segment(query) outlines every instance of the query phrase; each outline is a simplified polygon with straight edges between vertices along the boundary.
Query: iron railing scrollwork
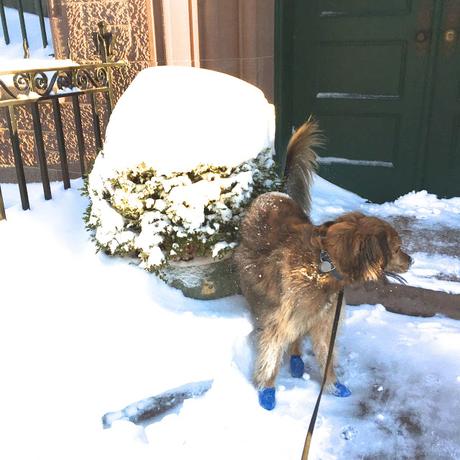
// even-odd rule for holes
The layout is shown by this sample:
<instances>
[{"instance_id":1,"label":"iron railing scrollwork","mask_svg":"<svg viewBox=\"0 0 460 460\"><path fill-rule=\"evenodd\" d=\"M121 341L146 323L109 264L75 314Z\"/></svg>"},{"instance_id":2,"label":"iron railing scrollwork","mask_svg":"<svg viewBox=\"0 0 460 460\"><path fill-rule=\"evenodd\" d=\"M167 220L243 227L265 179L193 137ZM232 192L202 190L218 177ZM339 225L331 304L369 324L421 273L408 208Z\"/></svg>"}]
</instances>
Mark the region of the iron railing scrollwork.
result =
<instances>
[{"instance_id":1,"label":"iron railing scrollwork","mask_svg":"<svg viewBox=\"0 0 460 460\"><path fill-rule=\"evenodd\" d=\"M126 64L123 62L79 65L57 68L42 68L38 69L5 71L0 72L0 107L8 106L18 101L25 104L28 97L32 101L54 95L59 95L63 93L77 92L82 93L95 91L111 93L110 74L112 69Z\"/></svg>"}]
</instances>

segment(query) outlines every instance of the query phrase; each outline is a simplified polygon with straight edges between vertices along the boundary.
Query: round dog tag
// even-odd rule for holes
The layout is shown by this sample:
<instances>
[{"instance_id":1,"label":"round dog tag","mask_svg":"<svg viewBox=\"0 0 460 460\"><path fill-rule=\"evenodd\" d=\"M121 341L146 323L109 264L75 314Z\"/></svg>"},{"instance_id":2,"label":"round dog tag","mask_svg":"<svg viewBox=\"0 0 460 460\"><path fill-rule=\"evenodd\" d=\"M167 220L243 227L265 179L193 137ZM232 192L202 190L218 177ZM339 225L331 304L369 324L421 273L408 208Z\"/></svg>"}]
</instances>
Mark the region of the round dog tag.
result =
<instances>
[{"instance_id":1,"label":"round dog tag","mask_svg":"<svg viewBox=\"0 0 460 460\"><path fill-rule=\"evenodd\" d=\"M332 271L333 269L331 262L327 261L322 261L320 265L320 271L324 273L326 273Z\"/></svg>"}]
</instances>

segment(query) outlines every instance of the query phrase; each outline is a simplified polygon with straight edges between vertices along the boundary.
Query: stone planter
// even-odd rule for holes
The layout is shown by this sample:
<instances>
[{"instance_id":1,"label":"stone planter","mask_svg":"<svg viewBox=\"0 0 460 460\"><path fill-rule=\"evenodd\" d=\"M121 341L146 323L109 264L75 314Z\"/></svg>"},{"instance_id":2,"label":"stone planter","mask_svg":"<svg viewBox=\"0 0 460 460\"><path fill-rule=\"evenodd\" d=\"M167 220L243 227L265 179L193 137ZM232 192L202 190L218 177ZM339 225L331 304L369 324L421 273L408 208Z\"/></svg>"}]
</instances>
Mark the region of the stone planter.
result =
<instances>
[{"instance_id":1,"label":"stone planter","mask_svg":"<svg viewBox=\"0 0 460 460\"><path fill-rule=\"evenodd\" d=\"M234 266L232 257L228 257L221 260L216 261L210 258L197 258L187 262L173 262L161 270L161 277L167 284L181 290L186 297L203 300L208 300L220 298L240 293L237 274Z\"/></svg>"}]
</instances>

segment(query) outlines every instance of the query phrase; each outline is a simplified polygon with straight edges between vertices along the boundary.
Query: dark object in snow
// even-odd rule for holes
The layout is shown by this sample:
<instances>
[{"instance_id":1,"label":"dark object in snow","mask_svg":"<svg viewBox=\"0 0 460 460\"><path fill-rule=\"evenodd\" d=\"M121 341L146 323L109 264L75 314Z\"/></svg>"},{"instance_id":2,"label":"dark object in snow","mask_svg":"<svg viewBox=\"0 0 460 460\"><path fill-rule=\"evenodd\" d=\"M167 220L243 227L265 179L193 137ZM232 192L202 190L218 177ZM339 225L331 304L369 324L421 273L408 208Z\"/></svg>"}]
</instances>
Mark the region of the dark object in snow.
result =
<instances>
[{"instance_id":1,"label":"dark object in snow","mask_svg":"<svg viewBox=\"0 0 460 460\"><path fill-rule=\"evenodd\" d=\"M399 282L400 284L407 285L407 280L406 282L405 278L398 274L393 272L385 271L384 273L387 280L390 282L393 280Z\"/></svg>"},{"instance_id":2,"label":"dark object in snow","mask_svg":"<svg viewBox=\"0 0 460 460\"><path fill-rule=\"evenodd\" d=\"M290 359L290 366L291 376L295 378L300 378L303 376L305 367L303 361L299 355L292 355Z\"/></svg>"},{"instance_id":3,"label":"dark object in snow","mask_svg":"<svg viewBox=\"0 0 460 460\"><path fill-rule=\"evenodd\" d=\"M118 411L106 413L102 418L103 429L111 428L114 421L121 420L127 420L139 425L145 426L151 424L160 416L165 415L170 411L183 403L187 399L199 397L206 393L211 388L213 380L185 384L187 385L172 389L158 395L133 403Z\"/></svg>"},{"instance_id":4,"label":"dark object in snow","mask_svg":"<svg viewBox=\"0 0 460 460\"><path fill-rule=\"evenodd\" d=\"M348 427L344 427L341 434L341 437L346 440L353 440L357 433L357 430L352 426L346 426Z\"/></svg>"},{"instance_id":5,"label":"dark object in snow","mask_svg":"<svg viewBox=\"0 0 460 460\"><path fill-rule=\"evenodd\" d=\"M273 410L276 405L276 394L274 386L269 388L266 388L259 390L259 403L264 409L269 410Z\"/></svg>"},{"instance_id":6,"label":"dark object in snow","mask_svg":"<svg viewBox=\"0 0 460 460\"><path fill-rule=\"evenodd\" d=\"M332 394L337 397L348 397L351 395L351 391L344 385L338 381L334 383L334 389L332 390Z\"/></svg>"}]
</instances>

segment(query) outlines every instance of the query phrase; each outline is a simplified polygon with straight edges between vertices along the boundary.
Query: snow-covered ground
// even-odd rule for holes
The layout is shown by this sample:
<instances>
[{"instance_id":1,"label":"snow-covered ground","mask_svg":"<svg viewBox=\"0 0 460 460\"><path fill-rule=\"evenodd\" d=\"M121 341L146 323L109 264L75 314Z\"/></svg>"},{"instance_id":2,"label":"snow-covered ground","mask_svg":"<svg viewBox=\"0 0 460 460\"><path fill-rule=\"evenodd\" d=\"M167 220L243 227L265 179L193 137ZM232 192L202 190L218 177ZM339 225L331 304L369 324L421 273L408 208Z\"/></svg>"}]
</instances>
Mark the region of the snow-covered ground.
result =
<instances>
[{"instance_id":1,"label":"snow-covered ground","mask_svg":"<svg viewBox=\"0 0 460 460\"><path fill-rule=\"evenodd\" d=\"M251 381L252 352L250 337L252 326L241 295L208 302L191 300L127 261L95 254L81 217L88 200L80 196L81 181L73 181L71 190L64 191L61 184L52 184L53 200L44 202L40 184L30 186L32 211L21 211L16 185L2 184L8 220L0 223L0 408L0 459L78 459L87 458L120 459L299 459L313 406L319 389L319 374L308 343L303 354L309 366L304 379L292 379L284 367L278 380L278 405L272 413L260 408ZM345 323L338 341L342 380L354 393L347 399L324 396L312 444L312 458L325 459L399 458L460 459L460 359L460 322L441 317L424 319L392 314L379 305L347 307ZM353 208L381 215L412 213L435 228L440 222L458 222L459 199L439 200L420 192L380 206L367 204L359 197L318 179L313 190L314 220L321 221ZM101 415L177 386L213 379L212 388L200 398L190 399L156 423L142 429L126 421L115 421L111 429L102 430ZM420 208L430 200L425 216Z\"/></svg>"},{"instance_id":2,"label":"snow-covered ground","mask_svg":"<svg viewBox=\"0 0 460 460\"><path fill-rule=\"evenodd\" d=\"M308 371L301 380L290 378L284 367L278 380L277 407L272 413L259 407L256 392L251 383L252 353L250 319L241 295L208 302L189 299L130 262L95 253L81 217L89 202L79 192L81 181L72 181L72 189L64 192L62 184L52 183L53 201L44 201L40 184L32 184L29 189L32 211L22 212L16 185L2 184L8 220L0 223L0 460L145 459L238 459L299 460L321 377L307 342L304 354ZM311 459L460 459L460 359L460 322L441 317L424 319L392 314L377 304L347 308L345 322L337 344L341 360L341 379L354 393L349 399L324 396L313 440ZM403 214L433 228L445 225L460 227L460 198L440 200L423 192L408 195L395 202L377 206L318 178L313 189L313 216L317 223L349 210L358 210L384 217ZM160 420L144 428L118 419L111 428L103 430L101 416L121 409L134 402L189 383L212 380L212 386L204 396L188 400ZM459 259L419 253L407 278L418 285L433 287L432 277L441 272L460 276ZM0 69L17 65L11 58L22 56L21 44L17 49L0 45ZM435 287L460 293L459 283L448 281ZM32 57L47 58L48 51L32 44Z\"/></svg>"}]
</instances>

